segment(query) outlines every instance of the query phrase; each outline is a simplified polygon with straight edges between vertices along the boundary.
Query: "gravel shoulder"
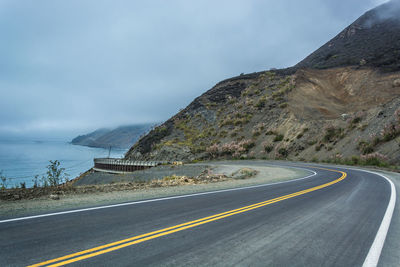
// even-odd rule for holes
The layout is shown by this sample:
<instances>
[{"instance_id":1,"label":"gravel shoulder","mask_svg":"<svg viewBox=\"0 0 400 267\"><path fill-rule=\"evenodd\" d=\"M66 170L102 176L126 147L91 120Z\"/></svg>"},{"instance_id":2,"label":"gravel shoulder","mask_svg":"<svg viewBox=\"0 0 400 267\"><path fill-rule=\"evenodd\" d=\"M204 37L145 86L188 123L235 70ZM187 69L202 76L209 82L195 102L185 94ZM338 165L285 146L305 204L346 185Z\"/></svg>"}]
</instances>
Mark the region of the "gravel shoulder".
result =
<instances>
[{"instance_id":1,"label":"gravel shoulder","mask_svg":"<svg viewBox=\"0 0 400 267\"><path fill-rule=\"evenodd\" d=\"M396 203L391 223L382 252L379 262L378 266L399 266L400 260L400 174L391 172L382 171L378 171L374 170L374 171L382 174L389 178L395 185L396 189L397 196Z\"/></svg>"},{"instance_id":2,"label":"gravel shoulder","mask_svg":"<svg viewBox=\"0 0 400 267\"><path fill-rule=\"evenodd\" d=\"M225 189L285 181L302 177L309 175L309 172L304 170L279 167L266 166L263 164L252 164L245 162L228 162L216 163L214 162L209 164L191 164L185 166L193 166L198 170L204 170L204 166L211 166L214 174L222 174L230 177L239 170L243 168L249 168L257 171L256 175L250 178L244 179L237 179L233 178L224 181L204 184L197 184L174 186L149 188L138 190L117 191L68 195L60 196L60 200L52 200L46 197L30 200L6 201L0 201L0 219L52 212L82 208L105 205L163 197Z\"/></svg>"}]
</instances>

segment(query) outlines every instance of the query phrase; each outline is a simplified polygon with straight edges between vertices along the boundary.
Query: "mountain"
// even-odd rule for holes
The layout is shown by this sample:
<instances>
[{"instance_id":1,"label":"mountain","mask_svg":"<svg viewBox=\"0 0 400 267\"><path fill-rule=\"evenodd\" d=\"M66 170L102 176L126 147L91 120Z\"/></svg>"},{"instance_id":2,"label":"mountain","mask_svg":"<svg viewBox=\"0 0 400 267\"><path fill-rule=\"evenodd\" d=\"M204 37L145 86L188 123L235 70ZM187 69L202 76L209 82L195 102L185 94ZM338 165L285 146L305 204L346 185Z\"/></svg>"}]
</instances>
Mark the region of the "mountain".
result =
<instances>
[{"instance_id":1,"label":"mountain","mask_svg":"<svg viewBox=\"0 0 400 267\"><path fill-rule=\"evenodd\" d=\"M108 129L102 128L90 133L85 135L81 135L75 138L71 142L72 144L92 147L109 148L110 146L114 148L128 148L138 140L140 136L144 134L152 128L152 124L138 124L140 125L121 126L114 129Z\"/></svg>"},{"instance_id":2,"label":"mountain","mask_svg":"<svg viewBox=\"0 0 400 267\"><path fill-rule=\"evenodd\" d=\"M400 1L396 0L380 6L367 12L344 30L334 38L296 65L296 68L308 68L323 69L337 67L357 65L363 65L378 68L385 71L396 71L400 70Z\"/></svg>"},{"instance_id":3,"label":"mountain","mask_svg":"<svg viewBox=\"0 0 400 267\"><path fill-rule=\"evenodd\" d=\"M234 77L220 82L195 100L184 109L161 125L142 137L126 154L127 159L188 160L218 158L253 158L327 161L339 162L346 160L356 163L362 161L367 164L400 163L400 2L395 0L367 12L335 37L295 66L287 69L264 71Z\"/></svg>"}]
</instances>

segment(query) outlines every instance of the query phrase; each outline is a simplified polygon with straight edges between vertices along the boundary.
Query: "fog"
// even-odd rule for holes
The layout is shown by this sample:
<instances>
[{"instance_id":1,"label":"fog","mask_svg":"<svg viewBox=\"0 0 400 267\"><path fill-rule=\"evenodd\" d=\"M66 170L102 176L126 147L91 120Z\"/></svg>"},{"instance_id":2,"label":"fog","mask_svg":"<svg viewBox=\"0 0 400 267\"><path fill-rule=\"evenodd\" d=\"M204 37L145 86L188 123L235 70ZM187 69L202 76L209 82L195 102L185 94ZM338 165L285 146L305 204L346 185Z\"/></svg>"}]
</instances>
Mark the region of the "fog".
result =
<instances>
[{"instance_id":1,"label":"fog","mask_svg":"<svg viewBox=\"0 0 400 267\"><path fill-rule=\"evenodd\" d=\"M228 1L98 1L58 1L50 0L26 1L0 0L0 91L0 136L16 137L21 136L34 136L69 137L99 128L138 123L163 121L183 108L195 98L223 79L245 73L292 66L322 45L365 12L386 1L360 0L302 0L260 1L256 0Z\"/></svg>"}]
</instances>

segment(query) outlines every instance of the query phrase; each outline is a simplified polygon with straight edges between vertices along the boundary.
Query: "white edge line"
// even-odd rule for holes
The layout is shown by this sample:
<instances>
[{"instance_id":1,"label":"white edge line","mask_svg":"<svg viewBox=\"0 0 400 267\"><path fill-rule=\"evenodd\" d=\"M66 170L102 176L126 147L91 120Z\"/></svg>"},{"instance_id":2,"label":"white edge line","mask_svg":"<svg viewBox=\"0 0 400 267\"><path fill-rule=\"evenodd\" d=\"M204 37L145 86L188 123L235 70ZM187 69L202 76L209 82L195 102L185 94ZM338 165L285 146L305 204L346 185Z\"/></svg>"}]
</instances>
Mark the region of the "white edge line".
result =
<instances>
[{"instance_id":1,"label":"white edge line","mask_svg":"<svg viewBox=\"0 0 400 267\"><path fill-rule=\"evenodd\" d=\"M365 267L377 267L379 260L386 238L391 222L396 202L396 189L392 181L387 177L382 174L375 172L362 169L337 166L342 169L354 170L374 174L383 178L390 184L391 190L391 194L390 199L383 218L374 240L371 246L362 266Z\"/></svg>"},{"instance_id":2,"label":"white edge line","mask_svg":"<svg viewBox=\"0 0 400 267\"><path fill-rule=\"evenodd\" d=\"M393 215L396 202L396 189L392 181L387 177L382 174L375 172L365 170L357 169L353 169L374 174L379 176L385 179L389 182L391 189L391 194L390 199L383 218L374 240L364 261L363 267L374 267L378 265L379 260L385 241L391 222L392 217Z\"/></svg>"},{"instance_id":3,"label":"white edge line","mask_svg":"<svg viewBox=\"0 0 400 267\"><path fill-rule=\"evenodd\" d=\"M285 168L291 168L302 169L313 173L311 175L287 181L278 182L274 183L257 185L243 187L237 188L225 189L213 191L204 192L182 195L152 199L130 202L110 205L81 209L65 211L38 215L1 220L0 223L3 223L19 221L32 219L53 216L67 214L96 210L125 206L152 202L183 198L196 196L203 195L214 194L224 192L241 190L262 187L270 186L279 184L288 183L310 178L318 174L314 171L304 168L285 166Z\"/></svg>"}]
</instances>

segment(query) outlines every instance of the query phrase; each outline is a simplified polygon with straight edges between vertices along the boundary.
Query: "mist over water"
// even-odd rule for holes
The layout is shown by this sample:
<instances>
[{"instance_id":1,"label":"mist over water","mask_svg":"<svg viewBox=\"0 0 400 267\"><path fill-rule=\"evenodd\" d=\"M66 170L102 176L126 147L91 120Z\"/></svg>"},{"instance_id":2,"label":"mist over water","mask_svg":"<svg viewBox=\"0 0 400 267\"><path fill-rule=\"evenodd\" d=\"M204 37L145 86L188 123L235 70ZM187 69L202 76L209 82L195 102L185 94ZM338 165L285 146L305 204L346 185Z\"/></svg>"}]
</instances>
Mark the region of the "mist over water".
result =
<instances>
[{"instance_id":1,"label":"mist over water","mask_svg":"<svg viewBox=\"0 0 400 267\"><path fill-rule=\"evenodd\" d=\"M93 165L93 158L108 157L109 149L95 148L73 145L64 140L0 140L0 170L7 179L8 182L7 187L12 187L24 182L28 188L33 185L33 179L35 175L41 176L46 174L46 166L49 165L49 160L57 160L61 162L61 167L66 168L65 172L69 174L69 178L72 179L94 166ZM127 150L120 150L112 149L110 157L122 157Z\"/></svg>"}]
</instances>

